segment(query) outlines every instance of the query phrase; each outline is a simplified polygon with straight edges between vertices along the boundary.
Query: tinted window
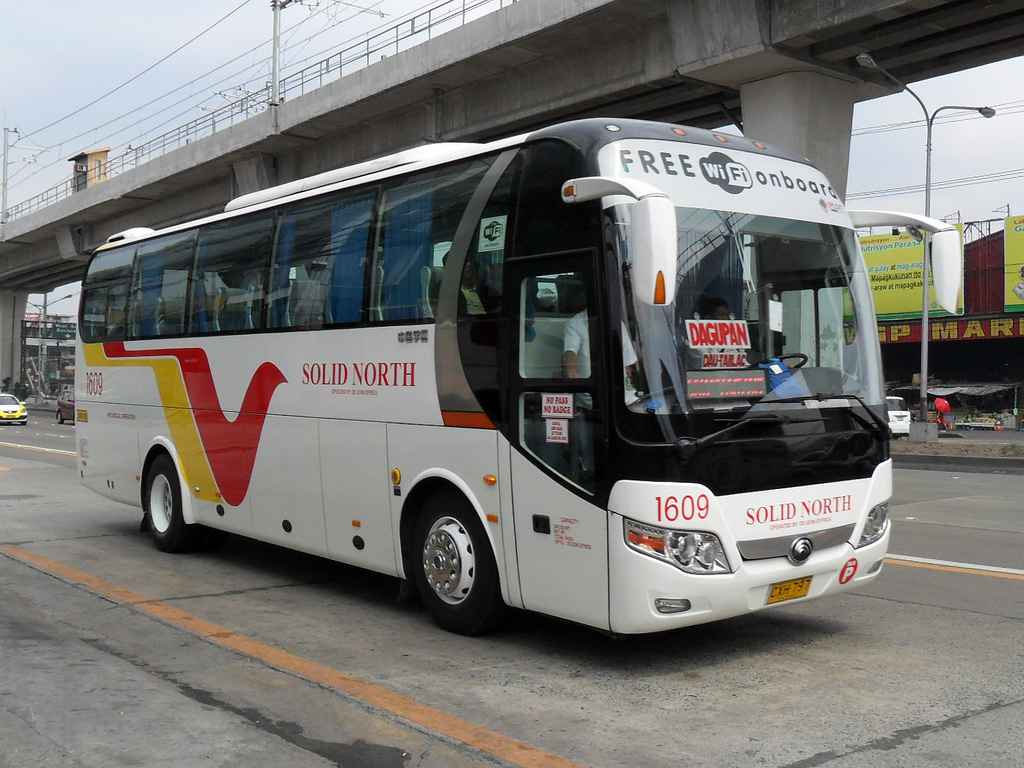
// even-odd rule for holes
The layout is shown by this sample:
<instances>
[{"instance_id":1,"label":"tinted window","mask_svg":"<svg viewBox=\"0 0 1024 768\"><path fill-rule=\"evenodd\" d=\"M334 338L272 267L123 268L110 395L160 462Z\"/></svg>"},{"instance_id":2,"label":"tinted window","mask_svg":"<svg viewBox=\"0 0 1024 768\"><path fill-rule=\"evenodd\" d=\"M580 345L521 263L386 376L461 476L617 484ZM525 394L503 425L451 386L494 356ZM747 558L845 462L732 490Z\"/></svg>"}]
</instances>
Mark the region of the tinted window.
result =
<instances>
[{"instance_id":1,"label":"tinted window","mask_svg":"<svg viewBox=\"0 0 1024 768\"><path fill-rule=\"evenodd\" d=\"M183 334L187 328L186 315L189 275L192 261L195 231L166 236L142 243L138 247L129 306L130 336L135 337L157 337Z\"/></svg>"},{"instance_id":2,"label":"tinted window","mask_svg":"<svg viewBox=\"0 0 1024 768\"><path fill-rule=\"evenodd\" d=\"M213 333L262 329L264 309L264 281L267 273L274 219L272 214L264 213L257 216L215 225L202 229L199 234L194 272L191 284L191 311L190 330L195 333Z\"/></svg>"},{"instance_id":3,"label":"tinted window","mask_svg":"<svg viewBox=\"0 0 1024 768\"><path fill-rule=\"evenodd\" d=\"M488 158L432 171L412 177L400 185L385 191L381 208L381 218L376 241L376 260L374 265L371 319L380 321L431 320L434 316L440 279L449 249L470 198L493 159Z\"/></svg>"},{"instance_id":4,"label":"tinted window","mask_svg":"<svg viewBox=\"0 0 1024 768\"><path fill-rule=\"evenodd\" d=\"M121 341L126 337L127 299L135 246L127 246L97 253L90 263L83 284L83 294L81 304L80 331L83 341L90 342Z\"/></svg>"},{"instance_id":5,"label":"tinted window","mask_svg":"<svg viewBox=\"0 0 1024 768\"><path fill-rule=\"evenodd\" d=\"M376 194L374 189L354 195L338 196L290 207L283 211L278 225L268 306L268 326L274 328L318 328L326 325L358 322L363 319L363 301L368 243Z\"/></svg>"}]
</instances>

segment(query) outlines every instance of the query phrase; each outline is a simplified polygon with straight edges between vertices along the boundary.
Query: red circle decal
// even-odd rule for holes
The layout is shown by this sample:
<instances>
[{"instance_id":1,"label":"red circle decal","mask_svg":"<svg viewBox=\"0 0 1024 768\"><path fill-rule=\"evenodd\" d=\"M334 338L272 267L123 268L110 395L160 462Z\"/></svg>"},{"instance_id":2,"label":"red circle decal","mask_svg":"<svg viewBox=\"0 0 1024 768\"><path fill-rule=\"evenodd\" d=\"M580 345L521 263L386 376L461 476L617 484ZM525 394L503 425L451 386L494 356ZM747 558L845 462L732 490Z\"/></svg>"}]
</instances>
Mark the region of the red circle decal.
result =
<instances>
[{"instance_id":1,"label":"red circle decal","mask_svg":"<svg viewBox=\"0 0 1024 768\"><path fill-rule=\"evenodd\" d=\"M857 559L850 559L844 566L841 571L839 577L839 583L845 585L853 578L857 571L859 565Z\"/></svg>"}]
</instances>

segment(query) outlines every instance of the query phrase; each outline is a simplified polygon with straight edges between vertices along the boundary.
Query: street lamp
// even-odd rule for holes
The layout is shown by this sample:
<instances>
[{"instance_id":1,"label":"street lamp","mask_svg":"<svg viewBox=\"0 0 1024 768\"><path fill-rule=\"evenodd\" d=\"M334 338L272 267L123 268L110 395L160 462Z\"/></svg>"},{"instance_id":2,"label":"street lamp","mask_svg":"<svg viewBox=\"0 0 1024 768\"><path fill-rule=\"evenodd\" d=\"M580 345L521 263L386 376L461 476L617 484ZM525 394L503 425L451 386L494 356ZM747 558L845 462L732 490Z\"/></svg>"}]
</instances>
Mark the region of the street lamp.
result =
<instances>
[{"instance_id":1,"label":"street lamp","mask_svg":"<svg viewBox=\"0 0 1024 768\"><path fill-rule=\"evenodd\" d=\"M926 120L926 140L925 197L924 216L931 217L931 181L932 135L934 122L939 113L947 110L974 111L987 119L995 115L996 111L989 106L981 107L953 105L944 105L930 112L918 94L876 62L869 53L859 53L855 59L856 63L864 68L876 70L914 98L922 109ZM922 275L923 281L923 294L921 328L922 337L921 344L920 393L919 418L920 423L927 425L928 338L930 334L929 303L929 259L930 235L925 232ZM924 442L928 439L927 428L923 426L922 431Z\"/></svg>"}]
</instances>

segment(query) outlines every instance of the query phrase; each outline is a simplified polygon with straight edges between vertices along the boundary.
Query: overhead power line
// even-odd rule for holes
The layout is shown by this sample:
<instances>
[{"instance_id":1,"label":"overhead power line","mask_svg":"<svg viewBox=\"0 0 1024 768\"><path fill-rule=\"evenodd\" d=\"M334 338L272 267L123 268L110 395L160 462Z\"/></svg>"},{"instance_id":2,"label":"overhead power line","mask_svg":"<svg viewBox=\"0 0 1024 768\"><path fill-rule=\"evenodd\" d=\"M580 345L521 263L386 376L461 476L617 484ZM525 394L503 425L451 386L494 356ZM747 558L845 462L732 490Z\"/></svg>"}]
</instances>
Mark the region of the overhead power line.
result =
<instances>
[{"instance_id":1,"label":"overhead power line","mask_svg":"<svg viewBox=\"0 0 1024 768\"><path fill-rule=\"evenodd\" d=\"M40 133L61 123L82 112L119 91L154 69L209 32L253 0L243 0L243 2L220 19L156 62L123 83L85 105L41 128L36 129L25 135L28 137Z\"/></svg>"},{"instance_id":2,"label":"overhead power line","mask_svg":"<svg viewBox=\"0 0 1024 768\"><path fill-rule=\"evenodd\" d=\"M958 188L1013 180L1024 177L1024 168L965 177L931 183L932 190L938 190ZM882 197L892 197L913 194L924 194L924 184L916 184L885 189L848 193L847 200L866 199Z\"/></svg>"},{"instance_id":3,"label":"overhead power line","mask_svg":"<svg viewBox=\"0 0 1024 768\"><path fill-rule=\"evenodd\" d=\"M264 41L255 47L142 105L76 135L49 144L45 149L62 156L62 146L94 134L99 130L133 118L132 126L124 126L93 140L99 143L111 143L128 130L134 131L130 139L117 142L119 147L125 148L204 107L195 103L156 124L152 122L154 118L194 99L196 91L193 87L209 77L267 46L269 41ZM315 37L328 29L367 11L383 17L387 15L375 8L383 4L384 0L371 0L359 5L333 0L327 7L311 9L310 15L286 29L285 33L297 30L310 20L319 15L327 16L327 22L298 45L300 50L308 45ZM205 95L204 100L217 96L227 98L223 91L226 86L243 90L259 90L260 85L250 85L255 81L266 79L269 60L261 59L201 87ZM162 59L90 103L26 135L38 134L73 117L134 82L219 25L252 1L246 0L238 6ZM19 179L13 186L20 186L59 163L61 156L49 162L36 164L31 172ZM353 9L353 13L343 16L336 12L328 13L334 4ZM165 103L174 94L192 88L186 95L170 104ZM143 113L145 109L161 103L165 104L153 112ZM343 46L355 39L359 35L342 42Z\"/></svg>"}]
</instances>

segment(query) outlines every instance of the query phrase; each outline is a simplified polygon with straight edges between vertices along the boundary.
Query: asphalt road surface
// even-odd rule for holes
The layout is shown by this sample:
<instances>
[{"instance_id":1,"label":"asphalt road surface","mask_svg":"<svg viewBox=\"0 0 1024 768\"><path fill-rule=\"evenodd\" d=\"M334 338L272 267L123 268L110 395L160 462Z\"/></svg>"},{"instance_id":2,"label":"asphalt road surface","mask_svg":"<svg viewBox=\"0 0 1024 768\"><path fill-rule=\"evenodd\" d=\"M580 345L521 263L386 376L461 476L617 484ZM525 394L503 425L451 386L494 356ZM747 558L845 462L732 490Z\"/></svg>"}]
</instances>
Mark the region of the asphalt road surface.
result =
<instances>
[{"instance_id":1,"label":"asphalt road surface","mask_svg":"<svg viewBox=\"0 0 1024 768\"><path fill-rule=\"evenodd\" d=\"M559 621L520 612L506 630L484 638L461 638L436 629L418 603L398 601L398 581L233 536L219 551L180 556L160 554L139 530L140 512L105 500L77 485L72 428L41 418L0 431L0 767L141 766L493 766L637 768L672 765L881 767L894 766L1012 766L1024 760L1024 476L988 473L896 469L891 556L879 580L860 593L785 607L747 617L665 634L615 639Z\"/></svg>"}]
</instances>

